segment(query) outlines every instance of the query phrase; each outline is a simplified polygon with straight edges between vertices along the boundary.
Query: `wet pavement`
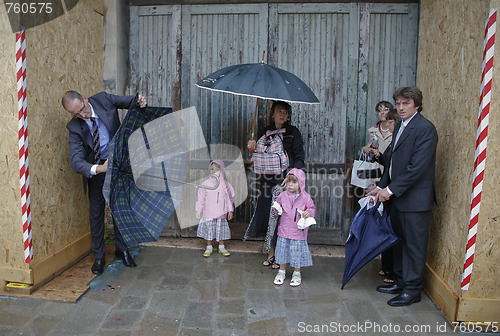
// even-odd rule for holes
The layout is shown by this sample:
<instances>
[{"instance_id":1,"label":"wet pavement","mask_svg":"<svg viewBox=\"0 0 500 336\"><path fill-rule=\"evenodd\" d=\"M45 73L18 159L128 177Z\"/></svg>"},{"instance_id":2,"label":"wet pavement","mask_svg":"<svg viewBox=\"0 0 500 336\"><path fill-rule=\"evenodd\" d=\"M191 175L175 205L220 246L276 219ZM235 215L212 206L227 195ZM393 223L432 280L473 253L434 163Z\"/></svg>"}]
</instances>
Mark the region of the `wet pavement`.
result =
<instances>
[{"instance_id":1,"label":"wet pavement","mask_svg":"<svg viewBox=\"0 0 500 336\"><path fill-rule=\"evenodd\" d=\"M0 335L104 335L108 336L131 335L332 335L340 334L357 335L451 335L453 329L441 311L424 292L421 302L407 307L390 307L385 302L393 296L376 292L375 288L383 282L378 273L380 260L375 259L366 266L341 290L344 261L337 253L329 253L330 257L320 256L312 246L314 266L302 269L302 285L294 288L289 285L292 269L287 269L287 278L282 286L273 285L275 270L261 266L265 255L254 252L234 252L231 241L226 244L232 254L228 258L216 253L208 258L202 258L203 249L154 246L142 246L131 250L139 267L128 268L118 261L111 263L104 273L93 281L90 289L75 304L41 300L0 297Z\"/></svg>"}]
</instances>

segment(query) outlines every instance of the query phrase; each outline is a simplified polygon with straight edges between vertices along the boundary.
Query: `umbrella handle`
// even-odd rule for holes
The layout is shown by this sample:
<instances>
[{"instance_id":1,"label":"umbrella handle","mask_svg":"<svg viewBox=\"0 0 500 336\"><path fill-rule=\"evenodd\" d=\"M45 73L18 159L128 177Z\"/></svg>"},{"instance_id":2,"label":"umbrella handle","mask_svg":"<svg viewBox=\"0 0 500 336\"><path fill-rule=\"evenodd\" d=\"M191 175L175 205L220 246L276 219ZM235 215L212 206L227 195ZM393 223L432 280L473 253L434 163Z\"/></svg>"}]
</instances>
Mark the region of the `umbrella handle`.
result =
<instances>
[{"instance_id":1,"label":"umbrella handle","mask_svg":"<svg viewBox=\"0 0 500 336\"><path fill-rule=\"evenodd\" d=\"M373 215L377 212L379 205L380 207L381 202L379 200L371 210L370 210L372 215Z\"/></svg>"},{"instance_id":2,"label":"umbrella handle","mask_svg":"<svg viewBox=\"0 0 500 336\"><path fill-rule=\"evenodd\" d=\"M216 179L216 185L212 187L201 185L196 185L197 188L201 188L210 190L214 190L218 188L220 183L220 181L219 177L213 174L211 174L210 177L212 177ZM195 184L187 183L193 185Z\"/></svg>"},{"instance_id":3,"label":"umbrella handle","mask_svg":"<svg viewBox=\"0 0 500 336\"><path fill-rule=\"evenodd\" d=\"M255 129L256 119L258 108L258 101L259 99L257 98L254 114L253 123L252 133L251 137L251 141L254 141L254 137ZM249 148L250 154L252 154L254 150L254 146L253 145Z\"/></svg>"},{"instance_id":4,"label":"umbrella handle","mask_svg":"<svg viewBox=\"0 0 500 336\"><path fill-rule=\"evenodd\" d=\"M254 137L255 129L256 119L258 108L258 101L259 99L257 98L254 114L252 131L251 140L252 141L254 141ZM254 150L254 146L252 146L249 148L250 154L252 154ZM265 55L265 49L263 52L262 59L262 63L264 63Z\"/></svg>"}]
</instances>

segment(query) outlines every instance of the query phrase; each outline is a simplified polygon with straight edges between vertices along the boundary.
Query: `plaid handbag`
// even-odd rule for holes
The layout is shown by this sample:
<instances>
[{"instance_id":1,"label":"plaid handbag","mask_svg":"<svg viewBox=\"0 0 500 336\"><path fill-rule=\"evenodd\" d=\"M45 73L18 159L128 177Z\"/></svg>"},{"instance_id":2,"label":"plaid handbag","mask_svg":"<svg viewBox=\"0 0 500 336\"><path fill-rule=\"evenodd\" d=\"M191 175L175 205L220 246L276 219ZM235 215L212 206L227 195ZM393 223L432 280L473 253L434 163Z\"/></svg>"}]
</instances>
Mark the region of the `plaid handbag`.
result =
<instances>
[{"instance_id":1,"label":"plaid handbag","mask_svg":"<svg viewBox=\"0 0 500 336\"><path fill-rule=\"evenodd\" d=\"M256 149L253 154L254 172L258 174L281 174L289 165L289 159L287 154L284 149L282 132L283 133L287 132L285 128L272 131L268 130L256 143Z\"/></svg>"}]
</instances>

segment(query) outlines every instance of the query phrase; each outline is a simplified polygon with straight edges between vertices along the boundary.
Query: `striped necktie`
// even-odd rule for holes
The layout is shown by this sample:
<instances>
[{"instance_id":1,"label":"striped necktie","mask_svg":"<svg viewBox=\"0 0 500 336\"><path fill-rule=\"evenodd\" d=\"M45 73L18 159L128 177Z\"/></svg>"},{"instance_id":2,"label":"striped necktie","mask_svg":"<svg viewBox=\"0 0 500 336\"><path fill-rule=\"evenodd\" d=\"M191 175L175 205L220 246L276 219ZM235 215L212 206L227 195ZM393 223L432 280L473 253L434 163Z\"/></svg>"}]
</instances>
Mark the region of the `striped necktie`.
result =
<instances>
[{"instance_id":1,"label":"striped necktie","mask_svg":"<svg viewBox=\"0 0 500 336\"><path fill-rule=\"evenodd\" d=\"M94 163L99 165L101 152L100 149L100 144L98 126L96 121L94 117L91 117L90 119L92 123L92 143L93 147L92 147L94 154Z\"/></svg>"}]
</instances>

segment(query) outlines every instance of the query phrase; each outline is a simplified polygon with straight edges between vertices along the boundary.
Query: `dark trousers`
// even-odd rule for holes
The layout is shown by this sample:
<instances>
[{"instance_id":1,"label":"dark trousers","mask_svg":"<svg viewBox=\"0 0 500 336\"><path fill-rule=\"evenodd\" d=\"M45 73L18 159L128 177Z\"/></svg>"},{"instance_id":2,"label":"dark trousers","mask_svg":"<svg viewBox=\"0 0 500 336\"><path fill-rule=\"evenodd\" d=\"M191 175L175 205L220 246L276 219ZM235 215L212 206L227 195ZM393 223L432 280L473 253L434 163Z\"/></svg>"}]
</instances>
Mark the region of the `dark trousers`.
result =
<instances>
[{"instance_id":1,"label":"dark trousers","mask_svg":"<svg viewBox=\"0 0 500 336\"><path fill-rule=\"evenodd\" d=\"M383 252L381 256L381 267L382 271L386 273L389 277L392 277L393 273L394 261L393 247L390 247L390 248Z\"/></svg>"},{"instance_id":2,"label":"dark trousers","mask_svg":"<svg viewBox=\"0 0 500 336\"><path fill-rule=\"evenodd\" d=\"M89 202L90 206L89 210L91 237L92 252L96 260L97 259L101 259L105 257L105 243L104 239L105 225L105 200L102 192L105 176L103 172L88 179L88 186ZM118 251L126 251L128 248L114 220L113 219L114 230L114 234L116 249Z\"/></svg>"},{"instance_id":3,"label":"dark trousers","mask_svg":"<svg viewBox=\"0 0 500 336\"><path fill-rule=\"evenodd\" d=\"M265 236L268 230L269 214L271 208L272 194L274 186L281 184L285 176L284 171L282 174L272 175L266 175L264 174L258 175L260 187L259 188L259 196L257 202L256 208L246 232L244 236L244 240L248 238L255 238Z\"/></svg>"},{"instance_id":4,"label":"dark trousers","mask_svg":"<svg viewBox=\"0 0 500 336\"><path fill-rule=\"evenodd\" d=\"M412 295L419 295L423 285L422 279L426 258L431 211L421 212L400 212L393 206L391 210L391 219L395 234L401 238L401 241L394 246L394 271L396 284L404 287L403 292Z\"/></svg>"}]
</instances>

